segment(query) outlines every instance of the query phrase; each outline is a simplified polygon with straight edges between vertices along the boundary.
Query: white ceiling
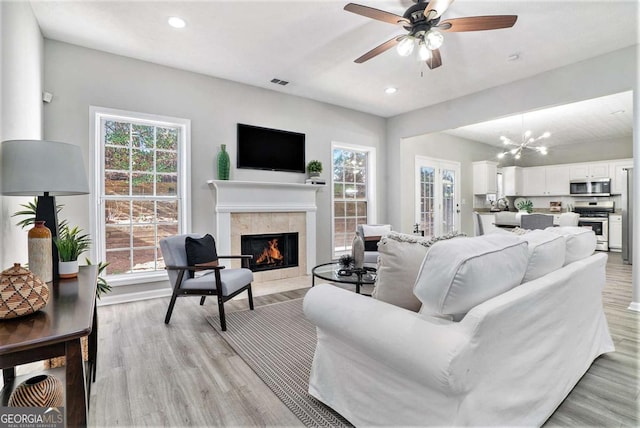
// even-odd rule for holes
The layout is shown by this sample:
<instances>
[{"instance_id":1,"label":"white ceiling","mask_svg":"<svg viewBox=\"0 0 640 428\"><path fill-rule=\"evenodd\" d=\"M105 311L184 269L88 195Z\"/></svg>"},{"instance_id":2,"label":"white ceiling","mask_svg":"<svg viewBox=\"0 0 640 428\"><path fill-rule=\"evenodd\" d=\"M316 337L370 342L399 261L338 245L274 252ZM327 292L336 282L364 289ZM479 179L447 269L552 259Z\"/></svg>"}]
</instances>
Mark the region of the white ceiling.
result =
<instances>
[{"instance_id":1,"label":"white ceiling","mask_svg":"<svg viewBox=\"0 0 640 428\"><path fill-rule=\"evenodd\" d=\"M517 80L638 43L637 2L633 0L579 1L524 0L498 1L457 0L447 10L443 19L476 15L515 14L519 16L514 28L470 33L445 33L445 42L441 49L443 66L431 71L412 57L401 58L391 50L363 64L354 64L353 59L395 35L403 34L403 28L365 18L342 10L348 0L248 1L85 1L32 1L33 10L45 37L95 49L218 77L388 117ZM413 3L407 0L357 0L358 3L400 14ZM187 27L179 30L169 27L166 22L169 16L179 16L186 20ZM291 81L288 86L279 86L269 82L273 78ZM399 89L395 95L386 95L383 90L389 85ZM511 62L506 58L517 53L521 59Z\"/></svg>"},{"instance_id":2,"label":"white ceiling","mask_svg":"<svg viewBox=\"0 0 640 428\"><path fill-rule=\"evenodd\" d=\"M633 108L632 91L607 96L584 101L520 114L462 127L447 131L446 133L464 138L497 146L504 147L499 136L505 136L517 143L521 143L523 133L527 130L532 130L532 137L538 137L546 131L551 132L551 136L533 145L537 146L556 147L561 145L613 140L632 136L633 128Z\"/></svg>"}]
</instances>

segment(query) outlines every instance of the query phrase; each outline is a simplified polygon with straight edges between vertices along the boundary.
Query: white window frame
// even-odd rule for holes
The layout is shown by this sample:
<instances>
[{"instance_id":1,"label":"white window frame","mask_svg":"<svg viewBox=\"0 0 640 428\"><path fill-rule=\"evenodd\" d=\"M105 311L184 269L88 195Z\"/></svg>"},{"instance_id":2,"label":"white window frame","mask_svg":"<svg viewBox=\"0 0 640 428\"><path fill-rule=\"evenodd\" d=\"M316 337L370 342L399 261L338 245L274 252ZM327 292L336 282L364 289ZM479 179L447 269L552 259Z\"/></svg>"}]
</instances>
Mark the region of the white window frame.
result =
<instances>
[{"instance_id":1,"label":"white window frame","mask_svg":"<svg viewBox=\"0 0 640 428\"><path fill-rule=\"evenodd\" d=\"M421 220L420 206L421 190L420 186L421 178L420 170L422 166L432 166L436 169L435 176L436 179L434 184L435 196L434 201L437 205L436 209L435 230L437 236L445 233L441 229L443 211L442 202L442 182L441 173L442 169L447 168L453 169L456 173L456 189L454 201L455 209L457 210L454 229L459 232L461 224L461 215L460 211L461 195L462 168L460 161L454 161L429 157L420 155L416 155L414 159L414 222L419 224Z\"/></svg>"},{"instance_id":2,"label":"white window frame","mask_svg":"<svg viewBox=\"0 0 640 428\"><path fill-rule=\"evenodd\" d=\"M104 166L102 156L104 150L101 126L102 120L115 120L128 121L156 126L164 126L179 127L181 131L178 147L178 221L179 233L187 233L191 228L191 179L190 175L191 121L187 119L136 112L95 106L90 106L91 159L90 166L90 188L92 199L90 210L91 219L90 224L91 233L94 238L90 253L93 260L105 260L106 248L104 233L104 211L102 207L102 202ZM106 277L110 285L117 286L163 281L167 279L165 271L154 271L112 275Z\"/></svg>"},{"instance_id":3,"label":"white window frame","mask_svg":"<svg viewBox=\"0 0 640 428\"><path fill-rule=\"evenodd\" d=\"M366 152L368 161L367 169L367 217L369 224L377 224L377 218L376 183L376 148L371 146L367 146L336 142L332 142L330 158L331 160L331 215L331 258L335 259L339 257L335 252L335 217L334 206L335 204L333 171L334 167L333 158L333 153L335 149L341 149Z\"/></svg>"}]
</instances>

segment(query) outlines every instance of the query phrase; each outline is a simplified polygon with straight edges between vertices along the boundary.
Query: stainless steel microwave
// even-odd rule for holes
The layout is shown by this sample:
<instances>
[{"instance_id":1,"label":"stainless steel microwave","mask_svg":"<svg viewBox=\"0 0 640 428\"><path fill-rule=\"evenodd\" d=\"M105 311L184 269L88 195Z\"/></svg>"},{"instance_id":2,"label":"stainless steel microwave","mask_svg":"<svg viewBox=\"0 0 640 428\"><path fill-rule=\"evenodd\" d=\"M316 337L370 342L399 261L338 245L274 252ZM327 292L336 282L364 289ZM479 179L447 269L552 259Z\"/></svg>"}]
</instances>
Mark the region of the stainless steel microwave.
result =
<instances>
[{"instance_id":1,"label":"stainless steel microwave","mask_svg":"<svg viewBox=\"0 0 640 428\"><path fill-rule=\"evenodd\" d=\"M611 178L595 178L593 179L579 179L570 181L570 195L576 195L605 196L610 196L611 188Z\"/></svg>"}]
</instances>

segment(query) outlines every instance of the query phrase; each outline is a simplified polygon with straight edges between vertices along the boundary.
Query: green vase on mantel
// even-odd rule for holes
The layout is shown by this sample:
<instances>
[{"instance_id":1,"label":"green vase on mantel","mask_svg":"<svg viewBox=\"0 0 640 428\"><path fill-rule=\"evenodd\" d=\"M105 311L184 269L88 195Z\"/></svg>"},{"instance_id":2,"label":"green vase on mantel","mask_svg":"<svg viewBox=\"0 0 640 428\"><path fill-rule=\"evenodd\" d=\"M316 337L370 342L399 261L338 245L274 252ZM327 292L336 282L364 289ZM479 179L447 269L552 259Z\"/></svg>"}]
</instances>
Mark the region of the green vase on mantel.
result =
<instances>
[{"instance_id":1,"label":"green vase on mantel","mask_svg":"<svg viewBox=\"0 0 640 428\"><path fill-rule=\"evenodd\" d=\"M230 163L230 159L227 151L226 150L226 144L222 144L221 149L217 156L217 172L219 180L229 180Z\"/></svg>"}]
</instances>

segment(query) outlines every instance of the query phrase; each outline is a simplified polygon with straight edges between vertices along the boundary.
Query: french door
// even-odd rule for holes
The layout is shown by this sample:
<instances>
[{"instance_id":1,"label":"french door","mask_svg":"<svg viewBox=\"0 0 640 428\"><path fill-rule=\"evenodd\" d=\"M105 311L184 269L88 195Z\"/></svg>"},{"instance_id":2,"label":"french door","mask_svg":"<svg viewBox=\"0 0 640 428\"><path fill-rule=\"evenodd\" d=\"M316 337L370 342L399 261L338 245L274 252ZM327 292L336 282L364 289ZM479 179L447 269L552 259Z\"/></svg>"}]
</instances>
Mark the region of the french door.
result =
<instances>
[{"instance_id":1,"label":"french door","mask_svg":"<svg viewBox=\"0 0 640 428\"><path fill-rule=\"evenodd\" d=\"M416 155L415 164L415 221L426 236L438 236L460 230L460 163L435 159Z\"/></svg>"}]
</instances>

